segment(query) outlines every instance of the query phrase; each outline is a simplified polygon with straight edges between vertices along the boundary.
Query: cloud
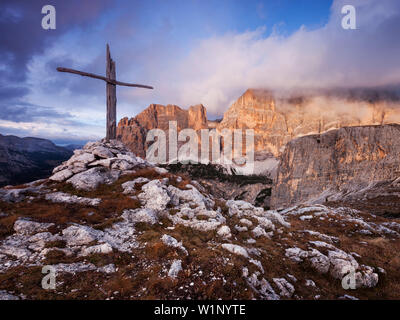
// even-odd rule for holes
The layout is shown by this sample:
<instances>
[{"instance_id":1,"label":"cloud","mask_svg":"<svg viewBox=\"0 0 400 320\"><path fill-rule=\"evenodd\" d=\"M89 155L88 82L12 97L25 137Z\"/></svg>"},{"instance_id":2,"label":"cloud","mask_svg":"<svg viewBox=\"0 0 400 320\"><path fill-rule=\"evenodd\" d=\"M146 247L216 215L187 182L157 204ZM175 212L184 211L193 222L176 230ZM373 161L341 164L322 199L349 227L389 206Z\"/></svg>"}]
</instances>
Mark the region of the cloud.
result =
<instances>
[{"instance_id":1,"label":"cloud","mask_svg":"<svg viewBox=\"0 0 400 320\"><path fill-rule=\"evenodd\" d=\"M232 33L214 37L200 41L185 60L173 65L174 71L173 86L166 86L162 89L168 98L175 97L175 101L183 105L202 103L207 106L209 113L218 115L224 111L232 101L242 94L248 87L277 89L300 88L323 88L380 87L400 85L400 45L396 30L400 30L400 2L396 0L386 0L382 1L366 0L351 1L356 6L357 18L357 30L344 30L341 26L341 7L347 3L341 0L335 0L332 6L329 22L318 30L307 30L304 26L290 36L284 37L275 32L266 37L264 28L242 33Z\"/></svg>"},{"instance_id":2,"label":"cloud","mask_svg":"<svg viewBox=\"0 0 400 320\"><path fill-rule=\"evenodd\" d=\"M35 93L35 87L28 81L31 73L30 66L33 60L39 56L43 56L49 47L74 28L86 28L113 2L109 0L100 0L95 2L88 0L72 0L68 1L56 0L51 3L57 10L57 30L46 31L41 28L41 21L42 17L41 8L50 3L45 0L25 1L3 0L0 3L0 100L0 128L2 133L15 133L46 136L45 128L49 128L46 135L51 138L55 132L63 132L67 135L74 131L73 127L76 126L75 132L88 136L78 128L84 124L68 112L59 111L55 106L57 98L48 103L53 107L43 107L41 103L31 102L29 96ZM59 91L61 84L54 82L46 88L50 92ZM68 126L68 133L61 127ZM38 79L39 83L43 83L45 79ZM52 123L51 127L45 122ZM60 126L60 131L55 127Z\"/></svg>"},{"instance_id":3,"label":"cloud","mask_svg":"<svg viewBox=\"0 0 400 320\"><path fill-rule=\"evenodd\" d=\"M0 129L17 131L20 124L22 134L40 134L47 137L92 136L99 138L104 134L105 116L105 84L101 81L55 72L58 65L100 74L105 72L105 42L111 42L112 55L117 64L117 77L122 81L153 85L155 90L117 88L118 117L133 116L152 103L175 104L183 107L203 103L211 116L221 116L228 106L248 88L267 88L279 90L312 88L317 89L379 87L400 88L400 43L396 32L400 29L400 2L396 0L353 0L357 13L357 30L342 30L341 25L341 9L348 1L334 0L329 21L320 28L310 30L303 26L289 36L279 23L271 33L264 27L243 32L216 33L212 32L203 33L197 37L180 39L183 30L176 30L176 19L159 9L163 2L123 1L100 0L95 2L90 0L52 1L57 9L57 31L49 32L40 28L41 6L49 2L44 0L32 1L2 0L0 4L0 29L2 36L0 43L0 120L6 121ZM257 14L264 14L263 8L259 5Z\"/></svg>"},{"instance_id":4,"label":"cloud","mask_svg":"<svg viewBox=\"0 0 400 320\"><path fill-rule=\"evenodd\" d=\"M21 86L27 77L29 63L33 56L43 54L48 46L65 33L72 27L81 27L90 25L112 1L110 0L100 0L95 2L88 0L74 0L68 1L56 0L51 2L57 9L57 30L46 31L41 28L41 20L43 16L40 9L49 2L45 0L25 1L2 0L0 4L0 31L1 35L0 48L0 87L6 88L10 91L9 96L14 92L16 97L21 98L21 92L14 91L14 87Z\"/></svg>"}]
</instances>

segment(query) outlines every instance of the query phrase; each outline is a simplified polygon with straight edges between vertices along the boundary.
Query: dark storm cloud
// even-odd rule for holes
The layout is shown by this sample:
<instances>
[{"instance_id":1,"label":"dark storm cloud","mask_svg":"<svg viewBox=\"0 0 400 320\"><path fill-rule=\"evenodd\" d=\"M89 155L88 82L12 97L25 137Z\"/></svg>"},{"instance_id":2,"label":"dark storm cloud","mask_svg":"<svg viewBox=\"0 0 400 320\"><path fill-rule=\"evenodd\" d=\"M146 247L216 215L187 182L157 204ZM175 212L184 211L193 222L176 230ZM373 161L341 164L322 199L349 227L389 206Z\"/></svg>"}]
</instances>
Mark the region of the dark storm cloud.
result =
<instances>
[{"instance_id":1,"label":"dark storm cloud","mask_svg":"<svg viewBox=\"0 0 400 320\"><path fill-rule=\"evenodd\" d=\"M43 30L41 26L42 15L41 10L44 5L49 4L48 0L23 1L9 0L2 0L0 4L0 30L1 34L0 49L1 56L7 56L8 67L12 70L16 80L23 80L25 76L26 66L27 63L33 55L43 52L47 42L53 41L72 26L87 24L97 17L112 2L109 0L102 0L94 1L88 0L50 1L56 7L57 13L57 30Z\"/></svg>"},{"instance_id":2,"label":"dark storm cloud","mask_svg":"<svg viewBox=\"0 0 400 320\"><path fill-rule=\"evenodd\" d=\"M49 1L56 7L57 15L57 30L43 30L41 26L42 15L41 10L43 6L49 4L48 0L23 1L21 0L2 0L0 3L0 32L1 36L0 45L0 64L4 65L0 69L0 99L4 101L5 99L20 98L28 92L22 86L27 74L27 65L33 56L43 53L45 48L72 27L85 25L90 23L100 15L113 2L110 0L101 0L93 1L89 0Z\"/></svg>"},{"instance_id":3,"label":"dark storm cloud","mask_svg":"<svg viewBox=\"0 0 400 320\"><path fill-rule=\"evenodd\" d=\"M80 123L72 120L72 116L68 113L62 113L52 108L48 107L42 106L16 101L11 104L5 104L0 101L0 119L12 121L17 122L33 122L37 120L44 119L57 119L61 120L67 124L78 124Z\"/></svg>"},{"instance_id":4,"label":"dark storm cloud","mask_svg":"<svg viewBox=\"0 0 400 320\"><path fill-rule=\"evenodd\" d=\"M4 87L0 86L0 103L4 102L5 101L9 101L15 98L16 97L20 97L25 95L29 93L29 89L25 87L21 86L9 87Z\"/></svg>"}]
</instances>

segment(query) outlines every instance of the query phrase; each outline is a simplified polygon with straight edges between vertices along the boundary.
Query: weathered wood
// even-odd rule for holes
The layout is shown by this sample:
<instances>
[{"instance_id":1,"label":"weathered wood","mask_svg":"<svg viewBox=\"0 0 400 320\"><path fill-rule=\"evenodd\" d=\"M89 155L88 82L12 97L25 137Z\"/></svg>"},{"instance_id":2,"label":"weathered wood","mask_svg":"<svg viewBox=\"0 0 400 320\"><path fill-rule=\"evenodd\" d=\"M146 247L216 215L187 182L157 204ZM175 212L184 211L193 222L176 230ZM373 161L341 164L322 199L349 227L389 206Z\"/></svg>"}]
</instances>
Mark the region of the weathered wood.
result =
<instances>
[{"instance_id":1,"label":"weathered wood","mask_svg":"<svg viewBox=\"0 0 400 320\"><path fill-rule=\"evenodd\" d=\"M136 87L150 89L155 89L151 86L139 84L135 84L122 82L115 80L110 79L105 77L90 73L80 71L68 68L58 67L57 66L57 71L61 72L70 73L102 80L112 84L123 86L132 87Z\"/></svg>"},{"instance_id":2,"label":"weathered wood","mask_svg":"<svg viewBox=\"0 0 400 320\"><path fill-rule=\"evenodd\" d=\"M111 83L107 82L106 86L107 98L107 123L106 140L108 141L116 138L116 85ZM106 66L106 75L108 79L115 80L116 76L116 72L115 63L111 58L109 47L107 43Z\"/></svg>"},{"instance_id":3,"label":"weathered wood","mask_svg":"<svg viewBox=\"0 0 400 320\"><path fill-rule=\"evenodd\" d=\"M70 73L93 78L102 80L106 82L106 96L107 114L106 121L107 125L106 132L106 140L108 141L116 138L116 105L117 101L116 94L116 86L119 85L123 86L144 88L149 89L153 89L153 87L145 85L138 84L134 84L121 82L116 80L116 69L115 62L112 60L109 47L107 43L106 52L106 77L101 76L94 74L66 68L58 67L56 71Z\"/></svg>"}]
</instances>

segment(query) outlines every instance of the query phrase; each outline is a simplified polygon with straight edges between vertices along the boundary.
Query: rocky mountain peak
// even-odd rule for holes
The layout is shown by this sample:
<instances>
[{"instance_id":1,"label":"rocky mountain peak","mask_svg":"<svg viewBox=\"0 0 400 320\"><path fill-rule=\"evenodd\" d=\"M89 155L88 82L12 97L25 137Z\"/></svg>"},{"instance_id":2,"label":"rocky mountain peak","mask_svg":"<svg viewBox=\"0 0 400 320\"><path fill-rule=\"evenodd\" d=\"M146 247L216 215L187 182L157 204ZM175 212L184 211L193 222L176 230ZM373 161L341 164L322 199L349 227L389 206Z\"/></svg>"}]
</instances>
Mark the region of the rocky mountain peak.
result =
<instances>
[{"instance_id":1,"label":"rocky mountain peak","mask_svg":"<svg viewBox=\"0 0 400 320\"><path fill-rule=\"evenodd\" d=\"M175 105L165 105L151 104L151 105L132 119L124 118L119 122L117 129L117 136L122 141L134 152L139 156L144 157L148 146L145 144L147 132L152 129L158 128L167 132L169 128L169 121L177 121L177 131L188 128L198 130L208 128L207 113L205 108L202 104L192 106L187 110L181 108Z\"/></svg>"},{"instance_id":2,"label":"rocky mountain peak","mask_svg":"<svg viewBox=\"0 0 400 320\"><path fill-rule=\"evenodd\" d=\"M244 94L240 97L238 99L236 103L237 104L243 106L243 107L254 106L262 105L266 107L269 106L273 105L275 102L274 95L272 91L265 89L247 89Z\"/></svg>"},{"instance_id":3,"label":"rocky mountain peak","mask_svg":"<svg viewBox=\"0 0 400 320\"><path fill-rule=\"evenodd\" d=\"M121 120L118 126L118 137L133 151L143 157L147 148L144 141L148 130L155 128L168 130L168 121L177 121L178 131L188 127L197 130L205 128L215 128L219 131L226 129L253 129L255 136L255 152L268 152L278 158L286 143L295 138L306 135L323 133L333 129L349 126L372 125L379 125L391 123L400 123L400 111L398 100L370 99L368 95L357 95L357 99L350 95L319 92L308 92L292 94L279 94L270 90L262 89L247 89L229 108L225 113L221 121L208 121L206 109L203 105L192 106L187 111L175 105L151 105L134 118Z\"/></svg>"}]
</instances>

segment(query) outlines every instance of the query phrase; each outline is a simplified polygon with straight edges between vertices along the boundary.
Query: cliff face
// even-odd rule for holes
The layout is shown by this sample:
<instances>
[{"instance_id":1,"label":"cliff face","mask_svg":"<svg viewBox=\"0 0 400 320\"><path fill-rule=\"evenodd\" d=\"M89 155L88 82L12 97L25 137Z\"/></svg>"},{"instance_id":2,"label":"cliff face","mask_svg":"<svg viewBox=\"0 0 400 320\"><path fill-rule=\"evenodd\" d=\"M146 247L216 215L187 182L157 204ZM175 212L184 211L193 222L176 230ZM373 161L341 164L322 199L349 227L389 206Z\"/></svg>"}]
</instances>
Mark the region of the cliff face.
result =
<instances>
[{"instance_id":1,"label":"cliff face","mask_svg":"<svg viewBox=\"0 0 400 320\"><path fill-rule=\"evenodd\" d=\"M271 206L275 208L288 207L300 202L309 201L322 202L329 201L339 193L344 194L365 188L376 182L400 177L400 125L384 125L379 126L345 127L319 135L311 135L295 139L289 142L281 156L277 176L276 184L272 192Z\"/></svg>"},{"instance_id":2,"label":"cliff face","mask_svg":"<svg viewBox=\"0 0 400 320\"><path fill-rule=\"evenodd\" d=\"M157 128L167 131L169 127L169 121L176 121L178 133L181 129L190 128L198 130L208 127L207 122L207 116L205 107L202 105L191 106L188 110L184 110L175 105L163 105L151 104L149 107L135 117L130 119L126 118L121 119L117 128L117 138L127 145L131 150L139 156L145 157L147 148L146 141L147 132L152 129Z\"/></svg>"},{"instance_id":3,"label":"cliff face","mask_svg":"<svg viewBox=\"0 0 400 320\"><path fill-rule=\"evenodd\" d=\"M290 138L287 132L284 116L276 111L276 103L272 94L265 90L258 90L248 89L225 113L223 119L219 125L217 126L218 130L226 129L253 129L255 133L255 149L258 151L263 150L267 150L271 152L275 155L279 155L279 147L286 143Z\"/></svg>"},{"instance_id":4,"label":"cliff face","mask_svg":"<svg viewBox=\"0 0 400 320\"><path fill-rule=\"evenodd\" d=\"M332 96L322 95L313 95L294 97L277 97L267 90L261 90L249 89L225 112L223 120L218 126L219 131L225 128L232 129L254 129L255 135L255 151L270 151L275 157L279 156L285 144L296 137L312 134L317 134L347 126L378 125L400 122L400 112L393 104L382 101L375 101L362 97L353 100Z\"/></svg>"},{"instance_id":5,"label":"cliff face","mask_svg":"<svg viewBox=\"0 0 400 320\"><path fill-rule=\"evenodd\" d=\"M153 104L134 118L125 118L120 121L117 130L117 136L137 154L144 157L147 148L145 141L148 130L155 128L168 130L168 121L177 121L178 131L185 128L191 128L197 130L204 128L216 128L218 132L227 129L253 129L255 134L255 152L268 153L275 157L279 157L285 145L291 140L301 136L324 133L331 130L349 126L381 125L391 123L400 123L400 110L398 101L383 98L379 99L361 95L357 97L332 95L321 93L282 96L266 90L248 89L225 113L222 121L207 121L206 108L202 105L191 106L187 111L175 105L166 106Z\"/></svg>"}]
</instances>

